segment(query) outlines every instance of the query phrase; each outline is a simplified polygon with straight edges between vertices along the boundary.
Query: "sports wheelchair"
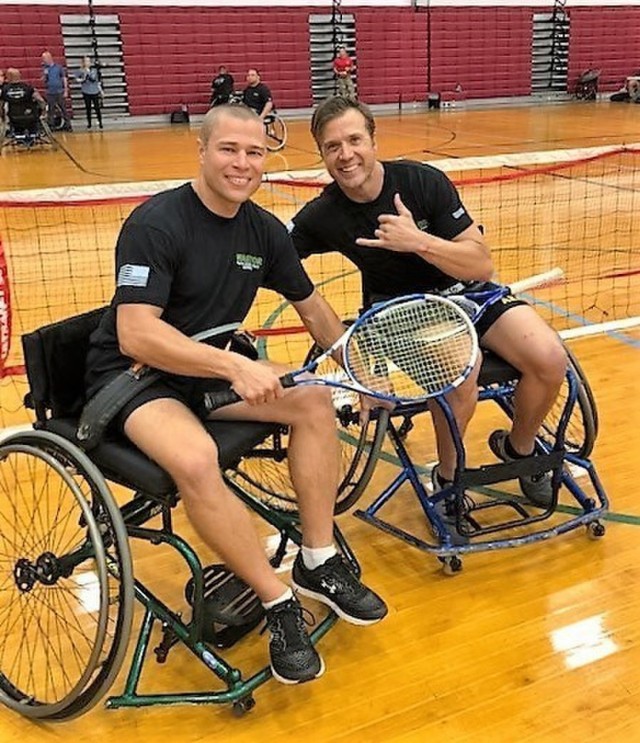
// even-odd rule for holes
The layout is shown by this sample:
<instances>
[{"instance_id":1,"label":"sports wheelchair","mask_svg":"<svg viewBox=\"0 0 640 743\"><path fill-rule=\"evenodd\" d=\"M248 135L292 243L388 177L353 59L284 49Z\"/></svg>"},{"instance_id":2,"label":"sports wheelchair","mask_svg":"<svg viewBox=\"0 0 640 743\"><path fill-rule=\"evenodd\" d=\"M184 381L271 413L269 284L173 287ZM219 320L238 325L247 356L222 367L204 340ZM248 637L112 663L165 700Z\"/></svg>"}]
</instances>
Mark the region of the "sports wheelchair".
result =
<instances>
[{"instance_id":1,"label":"sports wheelchair","mask_svg":"<svg viewBox=\"0 0 640 743\"><path fill-rule=\"evenodd\" d=\"M272 152L276 152L284 148L287 142L287 129L285 121L276 113L264 117L264 122L267 146L268 151Z\"/></svg>"},{"instance_id":2,"label":"sports wheelchair","mask_svg":"<svg viewBox=\"0 0 640 743\"><path fill-rule=\"evenodd\" d=\"M601 73L601 69L588 69L579 76L576 82L574 94L575 98L579 100L588 100L592 101L597 99L599 80Z\"/></svg>"},{"instance_id":3,"label":"sports wheelchair","mask_svg":"<svg viewBox=\"0 0 640 743\"><path fill-rule=\"evenodd\" d=\"M269 666L246 675L226 661L222 653L262 622L264 611L254 592L222 565L203 566L194 549L173 528L172 514L180 499L173 482L165 472L123 437L107 436L86 453L80 448L76 433L83 403L83 376L90 335L103 317L104 307L55 323L23 336L24 357L30 390L25 402L36 411L35 429L11 434L0 442L0 618L0 702L27 717L42 720L66 720L86 712L107 693L122 665L131 632L134 600L142 605L144 613L123 693L106 700L109 708L181 704L229 704L238 716L254 707L253 691L272 676ZM269 461L278 471L286 458L286 430L274 424L219 422L205 424L218 445L221 469L229 488L279 535L271 564L281 565L289 545L302 543L294 495L281 496L268 481L257 481L252 475L252 460L267 474ZM215 677L214 690L142 693L138 689L143 667L149 664L152 630L160 629L160 640L152 652L158 664L164 663L174 645L180 644L197 657ZM130 542L172 547L189 577L184 590L189 620L136 577L130 550ZM316 624L310 636L315 643L337 622L335 613L328 611ZM361 570L338 526L334 525L335 542L356 573ZM351 494L356 463L350 462L341 488Z\"/></svg>"},{"instance_id":4,"label":"sports wheelchair","mask_svg":"<svg viewBox=\"0 0 640 743\"><path fill-rule=\"evenodd\" d=\"M39 107L37 103L30 103L18 113L12 112L7 112L4 120L0 122L0 149L10 145L29 149L37 145L47 145L57 149L56 141L46 120L46 114Z\"/></svg>"},{"instance_id":5,"label":"sports wheelchair","mask_svg":"<svg viewBox=\"0 0 640 743\"><path fill-rule=\"evenodd\" d=\"M425 481L431 473L430 468L416 464L408 451L407 438L414 425L414 417L427 411L426 404L401 405L370 422L366 440L376 441L376 447L366 448L360 468L367 467L369 453L397 464L399 472L370 505L353 512L356 517L438 558L446 575L462 570L462 554L513 547L540 541L585 526L590 537L601 538L606 530L600 520L609 508L608 500L590 457L598 432L596 403L588 382L575 356L567 347L568 365L565 380L554 406L548 414L537 437L535 455L518 461L467 468L465 449L450 407L443 397L433 399L442 410L449 425L457 452L457 468L452 485L435 493ZM494 401L509 420L514 416L514 398L520 374L497 355L484 351L479 381L479 401ZM378 513L406 483L416 496L425 519L416 520L417 533L410 532L382 518ZM527 476L541 474L552 470L552 501L546 508L534 506L518 494L505 493L490 486ZM382 434L390 441L393 453L381 452L378 441ZM350 507L358 501L365 488L354 488L348 501ZM588 495L578 481L580 474L588 477L592 492ZM322 352L315 344L310 350L305 363ZM570 504L558 503L562 489L570 495ZM556 513L565 513L571 516L561 521L557 520Z\"/></svg>"}]
</instances>

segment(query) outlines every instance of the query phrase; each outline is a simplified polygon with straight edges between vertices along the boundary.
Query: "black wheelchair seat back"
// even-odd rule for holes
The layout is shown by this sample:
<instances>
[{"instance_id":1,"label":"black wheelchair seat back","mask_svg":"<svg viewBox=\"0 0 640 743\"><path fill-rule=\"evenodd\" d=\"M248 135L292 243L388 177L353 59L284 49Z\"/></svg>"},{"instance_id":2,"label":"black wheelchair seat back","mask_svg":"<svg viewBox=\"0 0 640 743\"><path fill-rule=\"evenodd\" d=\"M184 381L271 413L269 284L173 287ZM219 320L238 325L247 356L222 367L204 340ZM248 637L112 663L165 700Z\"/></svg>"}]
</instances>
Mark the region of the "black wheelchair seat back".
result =
<instances>
[{"instance_id":1,"label":"black wheelchair seat back","mask_svg":"<svg viewBox=\"0 0 640 743\"><path fill-rule=\"evenodd\" d=\"M84 393L84 377L91 336L108 308L102 307L44 326L22 337L25 364L30 390L25 399L25 404L36 411L36 427L56 433L80 446L76 433L79 416L86 401ZM121 435L109 434L90 453L90 457L107 479L143 492L152 497L163 497L176 491L170 476ZM204 425L217 444L221 469L225 469L234 464L247 452L279 428L276 424L252 422L212 421Z\"/></svg>"},{"instance_id":2,"label":"black wheelchair seat back","mask_svg":"<svg viewBox=\"0 0 640 743\"><path fill-rule=\"evenodd\" d=\"M85 365L90 343L90 336L97 327L107 308L103 307L44 326L21 337L26 369L30 390L25 401L27 406L34 409L39 422L44 423L50 418L71 418L78 417L85 403L84 388Z\"/></svg>"},{"instance_id":3,"label":"black wheelchair seat back","mask_svg":"<svg viewBox=\"0 0 640 743\"><path fill-rule=\"evenodd\" d=\"M27 105L21 105L15 104L9 107L8 116L10 126L16 131L27 131L35 133L39 129L40 111L36 103L32 103Z\"/></svg>"}]
</instances>

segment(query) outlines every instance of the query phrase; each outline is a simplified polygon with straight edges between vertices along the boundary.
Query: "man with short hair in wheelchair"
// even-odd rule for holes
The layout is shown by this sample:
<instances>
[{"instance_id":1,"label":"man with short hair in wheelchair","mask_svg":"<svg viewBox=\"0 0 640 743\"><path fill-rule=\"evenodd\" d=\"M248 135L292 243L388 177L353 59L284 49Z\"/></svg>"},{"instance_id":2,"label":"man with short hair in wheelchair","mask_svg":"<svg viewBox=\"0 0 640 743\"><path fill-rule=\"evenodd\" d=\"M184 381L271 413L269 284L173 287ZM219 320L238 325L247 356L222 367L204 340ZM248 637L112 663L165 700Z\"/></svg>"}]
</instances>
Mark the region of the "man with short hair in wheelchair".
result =
<instances>
[{"instance_id":1,"label":"man with short hair in wheelchair","mask_svg":"<svg viewBox=\"0 0 640 743\"><path fill-rule=\"evenodd\" d=\"M343 333L343 324L313 286L296 255L285 227L273 216L249 200L261 183L266 153L264 127L255 113L242 105L213 107L204 118L199 139L200 172L193 182L155 196L134 210L123 226L116 247L117 284L112 304L93 336L87 362L87 395L92 396L134 363L161 370L161 378L124 405L114 422L125 435L172 476L192 524L207 545L221 556L227 567L253 587L266 609L272 673L280 682L292 684L310 680L323 674L324 665L305 630L301 605L271 567L244 506L225 486L218 465L216 445L201 422L210 416L205 403L205 393L229 385L243 400L213 413L217 419L282 423L290 428L289 466L298 497L303 539L291 573L295 590L329 605L343 619L362 626L381 620L388 611L383 601L360 581L333 543L333 512L339 473L339 445L330 391L317 387L281 388L282 367L250 359L224 348L230 334L201 343L190 339L194 334L244 320L261 285L277 291L290 301L317 342L327 347Z\"/></svg>"},{"instance_id":2,"label":"man with short hair in wheelchair","mask_svg":"<svg viewBox=\"0 0 640 743\"><path fill-rule=\"evenodd\" d=\"M39 130L41 116L46 107L45 102L41 95L29 84L21 80L21 72L15 68L9 68L6 73L6 81L0 93L0 98L7 109L7 117L10 135L37 137Z\"/></svg>"},{"instance_id":3,"label":"man with short hair in wheelchair","mask_svg":"<svg viewBox=\"0 0 640 743\"><path fill-rule=\"evenodd\" d=\"M275 108L270 89L265 84L261 82L261 73L255 68L249 68L246 75L247 85L243 91L242 102L257 113L263 121L270 115L275 113Z\"/></svg>"},{"instance_id":4,"label":"man with short hair in wheelchair","mask_svg":"<svg viewBox=\"0 0 640 743\"><path fill-rule=\"evenodd\" d=\"M405 294L446 291L460 283L489 281L494 270L488 247L480 230L466 210L453 184L442 171L421 163L405 161L382 162L377 159L374 118L365 104L339 97L326 99L314 112L310 128L328 171L334 180L321 195L302 208L291 222L292 237L300 257L337 250L361 269L366 301L378 301ZM476 324L481 346L499 355L521 373L514 401L514 420L510 431L496 429L489 438L490 450L504 462L532 456L539 427L555 401L567 370L567 357L559 337L527 303L509 294L490 307ZM431 473L435 491L450 485L458 462L448 424L439 406L432 407L440 463ZM477 397L477 368L467 381L448 397L461 436L473 414ZM523 494L537 506L548 507L552 500L551 472L519 477Z\"/></svg>"}]
</instances>

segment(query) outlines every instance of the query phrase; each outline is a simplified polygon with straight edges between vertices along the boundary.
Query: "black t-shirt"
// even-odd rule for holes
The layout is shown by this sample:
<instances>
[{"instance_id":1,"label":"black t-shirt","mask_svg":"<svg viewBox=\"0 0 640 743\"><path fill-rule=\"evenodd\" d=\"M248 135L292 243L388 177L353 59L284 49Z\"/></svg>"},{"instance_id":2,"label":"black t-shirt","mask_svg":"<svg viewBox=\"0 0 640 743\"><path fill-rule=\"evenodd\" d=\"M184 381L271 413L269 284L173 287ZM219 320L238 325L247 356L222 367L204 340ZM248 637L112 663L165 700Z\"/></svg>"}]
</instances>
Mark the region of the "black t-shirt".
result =
<instances>
[{"instance_id":1,"label":"black t-shirt","mask_svg":"<svg viewBox=\"0 0 640 743\"><path fill-rule=\"evenodd\" d=\"M259 114L261 113L267 103L272 100L271 92L265 84L261 83L252 87L250 86L244 89L243 94L243 103L247 106L253 109Z\"/></svg>"},{"instance_id":2,"label":"black t-shirt","mask_svg":"<svg viewBox=\"0 0 640 743\"><path fill-rule=\"evenodd\" d=\"M369 203L357 203L350 200L335 183L328 185L320 196L310 202L294 217L290 227L294 244L301 258L320 253L339 252L349 259L362 271L364 298L372 295L393 297L415 292L445 289L457 281L415 254L357 246L354 240L359 237L374 239L380 214L398 214L394 204L394 195L398 192L420 229L445 239L452 239L469 227L473 222L462 203L455 187L444 173L430 166L411 161L383 162L384 178L382 191L378 198Z\"/></svg>"},{"instance_id":3,"label":"black t-shirt","mask_svg":"<svg viewBox=\"0 0 640 743\"><path fill-rule=\"evenodd\" d=\"M147 304L162 308L162 319L188 336L215 327L244 320L260 287L272 288L291 301L301 301L310 296L314 288L294 250L284 225L272 215L251 201L242 204L237 215L230 219L217 216L204 206L189 183L178 188L158 194L134 210L122 227L116 246L116 291L109 309L92 337L87 364L87 387L93 392L115 371L128 368L132 360L120 354L116 334L116 307L121 304ZM207 342L223 347L229 336L215 338Z\"/></svg>"},{"instance_id":4,"label":"black t-shirt","mask_svg":"<svg viewBox=\"0 0 640 743\"><path fill-rule=\"evenodd\" d=\"M36 106L34 98L34 88L26 82L21 81L4 83L1 93L1 98L8 103L8 112L10 118L15 118L22 117L29 114Z\"/></svg>"},{"instance_id":5,"label":"black t-shirt","mask_svg":"<svg viewBox=\"0 0 640 743\"><path fill-rule=\"evenodd\" d=\"M229 97L233 91L234 83L234 79L228 72L223 74L220 74L213 79L212 84L212 94L215 96L220 98L225 97Z\"/></svg>"}]
</instances>

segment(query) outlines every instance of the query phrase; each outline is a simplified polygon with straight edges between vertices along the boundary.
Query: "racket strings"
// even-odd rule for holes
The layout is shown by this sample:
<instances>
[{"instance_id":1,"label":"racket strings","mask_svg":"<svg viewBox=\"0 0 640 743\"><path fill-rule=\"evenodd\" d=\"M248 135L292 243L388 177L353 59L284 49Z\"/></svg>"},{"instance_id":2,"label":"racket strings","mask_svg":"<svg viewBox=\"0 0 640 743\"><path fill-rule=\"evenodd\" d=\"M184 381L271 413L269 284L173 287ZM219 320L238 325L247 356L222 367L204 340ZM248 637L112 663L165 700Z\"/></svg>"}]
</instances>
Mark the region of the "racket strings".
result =
<instances>
[{"instance_id":1,"label":"racket strings","mask_svg":"<svg viewBox=\"0 0 640 743\"><path fill-rule=\"evenodd\" d=\"M422 298L389 306L364 318L354 330L345 349L345 359L349 372L356 381L374 392L404 400L413 400L435 395L460 381L466 373L475 356L475 337L468 321L459 309L449 302L436 298L431 299Z\"/></svg>"}]
</instances>

